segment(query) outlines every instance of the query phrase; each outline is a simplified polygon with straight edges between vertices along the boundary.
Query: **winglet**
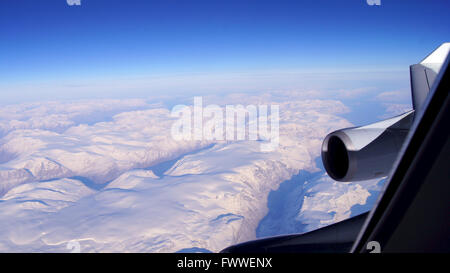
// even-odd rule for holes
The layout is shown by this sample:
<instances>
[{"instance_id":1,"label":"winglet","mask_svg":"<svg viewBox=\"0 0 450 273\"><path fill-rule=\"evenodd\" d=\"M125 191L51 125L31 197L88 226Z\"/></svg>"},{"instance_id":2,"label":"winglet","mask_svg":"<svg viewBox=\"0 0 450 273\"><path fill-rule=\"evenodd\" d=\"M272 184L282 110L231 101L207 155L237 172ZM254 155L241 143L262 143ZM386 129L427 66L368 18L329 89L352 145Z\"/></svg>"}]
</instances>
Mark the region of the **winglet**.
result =
<instances>
[{"instance_id":1,"label":"winglet","mask_svg":"<svg viewBox=\"0 0 450 273\"><path fill-rule=\"evenodd\" d=\"M450 42L446 42L448 43L444 43L429 55L421 61L421 64L434 63L443 63L445 60L450 51Z\"/></svg>"},{"instance_id":2,"label":"winglet","mask_svg":"<svg viewBox=\"0 0 450 273\"><path fill-rule=\"evenodd\" d=\"M414 110L419 110L429 93L438 74L450 51L450 43L444 43L429 55L425 58L418 64L412 65L410 66L411 82L411 86L413 105Z\"/></svg>"}]
</instances>

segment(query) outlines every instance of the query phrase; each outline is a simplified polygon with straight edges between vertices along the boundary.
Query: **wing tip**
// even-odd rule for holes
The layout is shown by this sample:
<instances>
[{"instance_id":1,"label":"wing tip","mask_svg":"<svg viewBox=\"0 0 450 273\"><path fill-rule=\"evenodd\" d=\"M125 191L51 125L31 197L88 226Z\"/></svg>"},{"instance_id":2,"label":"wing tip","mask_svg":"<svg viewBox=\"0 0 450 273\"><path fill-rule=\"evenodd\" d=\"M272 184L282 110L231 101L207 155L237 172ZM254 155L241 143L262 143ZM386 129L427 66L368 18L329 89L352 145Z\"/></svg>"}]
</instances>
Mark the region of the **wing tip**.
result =
<instances>
[{"instance_id":1,"label":"wing tip","mask_svg":"<svg viewBox=\"0 0 450 273\"><path fill-rule=\"evenodd\" d=\"M427 64L436 63L442 64L446 59L449 54L450 50L450 42L446 42L442 44L430 54L426 57L419 63L423 64Z\"/></svg>"}]
</instances>

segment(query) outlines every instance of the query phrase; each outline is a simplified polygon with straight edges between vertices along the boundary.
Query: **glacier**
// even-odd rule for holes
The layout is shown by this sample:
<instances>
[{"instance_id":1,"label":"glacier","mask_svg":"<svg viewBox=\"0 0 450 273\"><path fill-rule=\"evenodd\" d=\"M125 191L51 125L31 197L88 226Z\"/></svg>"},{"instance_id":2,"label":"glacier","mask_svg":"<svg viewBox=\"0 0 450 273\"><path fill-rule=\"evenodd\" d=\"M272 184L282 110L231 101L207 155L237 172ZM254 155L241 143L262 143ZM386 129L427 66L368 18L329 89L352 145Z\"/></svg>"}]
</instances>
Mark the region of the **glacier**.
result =
<instances>
[{"instance_id":1,"label":"glacier","mask_svg":"<svg viewBox=\"0 0 450 273\"><path fill-rule=\"evenodd\" d=\"M334 182L325 174L317 162L323 137L332 130L353 125L339 115L350 110L339 101L266 94L257 98L258 103L275 103L280 105L280 145L276 151L262 153L258 141L174 141L170 135L170 127L174 120L163 102L148 100L97 100L67 103L47 102L3 107L0 111L0 210L0 252L68 252L67 244L75 241L79 243L82 252L184 252L190 249L215 252L233 244L261 237L307 231L345 219L353 215L355 206L370 208L368 201L380 188L379 180L351 184ZM254 96L243 94L231 94L221 98L207 97L207 101L238 104L256 100ZM274 205L271 195L281 190L283 199ZM283 191L286 183L295 180L289 191Z\"/></svg>"}]
</instances>

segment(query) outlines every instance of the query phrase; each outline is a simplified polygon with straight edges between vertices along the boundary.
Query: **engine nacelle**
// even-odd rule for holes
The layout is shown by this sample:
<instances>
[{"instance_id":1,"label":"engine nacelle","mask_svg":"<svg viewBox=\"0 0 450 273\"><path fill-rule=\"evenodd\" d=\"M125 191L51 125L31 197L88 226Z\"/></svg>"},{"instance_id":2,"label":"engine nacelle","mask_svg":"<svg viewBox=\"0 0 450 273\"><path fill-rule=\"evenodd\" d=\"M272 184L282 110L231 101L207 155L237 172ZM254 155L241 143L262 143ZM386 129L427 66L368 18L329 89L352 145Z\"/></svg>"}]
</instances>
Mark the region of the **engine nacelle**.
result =
<instances>
[{"instance_id":1,"label":"engine nacelle","mask_svg":"<svg viewBox=\"0 0 450 273\"><path fill-rule=\"evenodd\" d=\"M335 180L345 182L365 180L383 177L388 175L407 135L413 119L414 111L410 111L399 116L372 124L364 126L344 129L333 132L326 136L322 145L322 160L325 168L330 177Z\"/></svg>"}]
</instances>

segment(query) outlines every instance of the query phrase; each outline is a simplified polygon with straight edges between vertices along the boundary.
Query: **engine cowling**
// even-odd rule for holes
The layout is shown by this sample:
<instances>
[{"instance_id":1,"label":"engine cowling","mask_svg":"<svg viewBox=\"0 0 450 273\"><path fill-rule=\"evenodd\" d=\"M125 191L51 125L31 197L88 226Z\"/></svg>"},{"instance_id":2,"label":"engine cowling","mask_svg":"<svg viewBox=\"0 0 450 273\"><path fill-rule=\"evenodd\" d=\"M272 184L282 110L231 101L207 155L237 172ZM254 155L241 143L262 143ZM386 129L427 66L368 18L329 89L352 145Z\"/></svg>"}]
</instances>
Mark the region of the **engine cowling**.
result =
<instances>
[{"instance_id":1,"label":"engine cowling","mask_svg":"<svg viewBox=\"0 0 450 273\"><path fill-rule=\"evenodd\" d=\"M401 115L365 126L348 128L332 132L324 139L322 146L322 160L325 168L330 177L335 180L345 182L366 180L383 177L388 175L405 140L413 120L414 110Z\"/></svg>"}]
</instances>

